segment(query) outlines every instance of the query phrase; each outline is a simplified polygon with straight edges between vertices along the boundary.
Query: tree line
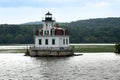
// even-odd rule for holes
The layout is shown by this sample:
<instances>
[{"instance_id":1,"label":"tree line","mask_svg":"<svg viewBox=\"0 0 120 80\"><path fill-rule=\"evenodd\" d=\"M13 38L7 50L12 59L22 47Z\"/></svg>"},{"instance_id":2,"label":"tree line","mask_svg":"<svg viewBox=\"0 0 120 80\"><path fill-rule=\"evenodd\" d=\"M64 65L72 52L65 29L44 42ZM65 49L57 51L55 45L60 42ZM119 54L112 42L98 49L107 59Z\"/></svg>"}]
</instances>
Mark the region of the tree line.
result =
<instances>
[{"instance_id":1,"label":"tree line","mask_svg":"<svg viewBox=\"0 0 120 80\"><path fill-rule=\"evenodd\" d=\"M29 44L34 43L34 32L36 31L33 31L37 28L41 27L41 25L13 25L3 24L5 25L0 25L0 44Z\"/></svg>"},{"instance_id":2,"label":"tree line","mask_svg":"<svg viewBox=\"0 0 120 80\"><path fill-rule=\"evenodd\" d=\"M100 19L95 19L81 20L68 23L59 23L60 25L60 27L67 28L65 29L69 30L70 34L70 42L73 43L115 43L120 42L120 18L98 18ZM17 25L1 24L0 27L0 44L30 44L34 43L34 35L35 29L43 27L42 26L42 24L37 24L33 23L35 24L23 24Z\"/></svg>"}]
</instances>

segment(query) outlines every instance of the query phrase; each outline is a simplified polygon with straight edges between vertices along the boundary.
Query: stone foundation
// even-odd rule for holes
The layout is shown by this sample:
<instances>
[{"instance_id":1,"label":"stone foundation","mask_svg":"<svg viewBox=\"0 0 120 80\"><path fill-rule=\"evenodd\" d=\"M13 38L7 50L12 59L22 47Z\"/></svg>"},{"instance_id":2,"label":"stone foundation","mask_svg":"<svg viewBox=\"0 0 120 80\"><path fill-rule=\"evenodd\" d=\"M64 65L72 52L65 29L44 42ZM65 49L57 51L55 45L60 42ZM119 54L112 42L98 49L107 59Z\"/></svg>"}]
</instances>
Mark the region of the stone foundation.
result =
<instances>
[{"instance_id":1,"label":"stone foundation","mask_svg":"<svg viewBox=\"0 0 120 80\"><path fill-rule=\"evenodd\" d=\"M48 50L31 50L29 54L29 56L33 57L46 56L70 56L74 55L74 54L73 50L63 50L65 51L55 50L50 51Z\"/></svg>"},{"instance_id":2,"label":"stone foundation","mask_svg":"<svg viewBox=\"0 0 120 80\"><path fill-rule=\"evenodd\" d=\"M57 47L53 48L45 48L41 47L43 48L39 47L33 47L26 51L25 55L28 56L35 57L48 56L59 56L57 57L62 56L73 56L74 54L74 47L70 46L68 47L66 47L62 48L64 47L60 48L55 48Z\"/></svg>"}]
</instances>

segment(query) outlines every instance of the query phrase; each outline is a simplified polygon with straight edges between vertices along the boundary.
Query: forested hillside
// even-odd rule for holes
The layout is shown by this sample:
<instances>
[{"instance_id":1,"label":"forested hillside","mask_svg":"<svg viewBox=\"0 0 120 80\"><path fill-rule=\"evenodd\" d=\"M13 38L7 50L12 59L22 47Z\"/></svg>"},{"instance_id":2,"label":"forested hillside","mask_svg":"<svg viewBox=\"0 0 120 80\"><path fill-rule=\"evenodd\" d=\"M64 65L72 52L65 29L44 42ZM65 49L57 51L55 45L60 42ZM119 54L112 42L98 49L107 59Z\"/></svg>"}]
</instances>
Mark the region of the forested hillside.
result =
<instances>
[{"instance_id":1,"label":"forested hillside","mask_svg":"<svg viewBox=\"0 0 120 80\"><path fill-rule=\"evenodd\" d=\"M101 19L97 19L81 20L77 21L66 24L61 24L62 27L62 25L68 29L69 29L69 30L71 34L71 42L82 43L87 43L85 42L90 43L113 43L120 42L120 18L99 18Z\"/></svg>"},{"instance_id":2,"label":"forested hillside","mask_svg":"<svg viewBox=\"0 0 120 80\"><path fill-rule=\"evenodd\" d=\"M41 27L41 25L13 25L3 24L5 25L0 25L0 44L30 44L34 42L34 38L33 34L35 33L32 33L36 30L34 29Z\"/></svg>"},{"instance_id":3,"label":"forested hillside","mask_svg":"<svg viewBox=\"0 0 120 80\"><path fill-rule=\"evenodd\" d=\"M81 20L73 22L67 23L59 23L61 27L68 29L70 32L70 42L73 43L113 43L120 42L120 18L98 18L100 19L95 19ZM30 44L34 42L34 37L33 35L36 28L42 27L42 25L41 24L37 24L34 23L30 24L26 24L16 25L12 25L4 24L0 25L0 44Z\"/></svg>"}]
</instances>

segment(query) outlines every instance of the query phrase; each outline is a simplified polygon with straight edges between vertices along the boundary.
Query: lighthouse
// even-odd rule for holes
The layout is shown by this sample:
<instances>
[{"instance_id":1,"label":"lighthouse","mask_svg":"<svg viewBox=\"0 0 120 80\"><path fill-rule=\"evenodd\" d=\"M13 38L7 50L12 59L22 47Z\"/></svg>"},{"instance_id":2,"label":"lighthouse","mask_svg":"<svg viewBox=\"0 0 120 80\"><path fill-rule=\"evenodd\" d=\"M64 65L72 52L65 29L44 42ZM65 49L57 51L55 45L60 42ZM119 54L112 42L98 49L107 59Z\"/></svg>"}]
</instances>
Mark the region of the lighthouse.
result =
<instances>
[{"instance_id":1,"label":"lighthouse","mask_svg":"<svg viewBox=\"0 0 120 80\"><path fill-rule=\"evenodd\" d=\"M42 21L43 27L39 29L38 28L35 32L34 39L35 37L34 47L30 48L30 54L28 55L33 56L69 56L73 55L74 51L73 53L73 46L72 48L69 44L69 38L70 36L68 30L65 29L60 27L59 24L56 24L54 19L53 18L51 13L49 12L45 14L45 18Z\"/></svg>"}]
</instances>

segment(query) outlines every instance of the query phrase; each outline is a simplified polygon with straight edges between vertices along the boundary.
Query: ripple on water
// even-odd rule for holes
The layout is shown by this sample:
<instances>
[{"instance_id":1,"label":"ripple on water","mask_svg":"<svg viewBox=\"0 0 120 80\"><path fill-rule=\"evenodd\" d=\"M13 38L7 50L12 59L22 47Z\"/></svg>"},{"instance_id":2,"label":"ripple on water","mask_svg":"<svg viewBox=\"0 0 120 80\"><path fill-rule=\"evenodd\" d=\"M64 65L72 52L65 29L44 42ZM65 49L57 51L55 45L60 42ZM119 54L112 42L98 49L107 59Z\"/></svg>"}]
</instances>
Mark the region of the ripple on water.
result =
<instances>
[{"instance_id":1,"label":"ripple on water","mask_svg":"<svg viewBox=\"0 0 120 80\"><path fill-rule=\"evenodd\" d=\"M81 56L67 57L37 57L37 58L22 56L25 54L0 54L0 71L1 69L0 76L0 80L10 80L8 79L15 80L119 80L120 78L120 56L116 55L113 53L85 53Z\"/></svg>"}]
</instances>

